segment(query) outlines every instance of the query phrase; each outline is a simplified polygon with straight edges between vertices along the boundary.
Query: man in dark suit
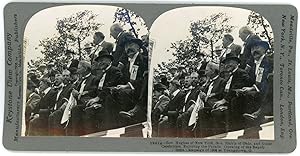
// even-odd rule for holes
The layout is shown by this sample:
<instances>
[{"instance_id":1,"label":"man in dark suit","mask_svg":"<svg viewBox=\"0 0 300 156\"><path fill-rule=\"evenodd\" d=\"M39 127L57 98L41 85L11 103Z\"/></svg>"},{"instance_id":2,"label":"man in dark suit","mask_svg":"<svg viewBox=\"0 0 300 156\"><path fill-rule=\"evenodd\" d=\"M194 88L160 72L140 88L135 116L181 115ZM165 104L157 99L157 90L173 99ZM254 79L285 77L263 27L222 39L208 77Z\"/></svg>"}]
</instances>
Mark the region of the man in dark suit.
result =
<instances>
[{"instance_id":1,"label":"man in dark suit","mask_svg":"<svg viewBox=\"0 0 300 156\"><path fill-rule=\"evenodd\" d=\"M96 76L99 80L99 82L97 90L97 96L94 98L90 99L87 103L87 107L85 108L85 112L83 115L85 120L84 123L86 130L87 133L91 133L96 131L98 130L105 129L106 125L105 121L107 121L107 118L110 118L113 110L110 110L111 106L107 106L104 104L108 104L105 101L107 96L111 95L112 90L114 90L116 86L122 83L122 74L120 70L116 67L112 66L113 56L109 54L107 50L103 49L99 54L99 56L94 60L97 64L96 72Z\"/></svg>"},{"instance_id":2,"label":"man in dark suit","mask_svg":"<svg viewBox=\"0 0 300 156\"><path fill-rule=\"evenodd\" d=\"M76 88L72 90L72 94L77 100L77 105L72 108L71 113L71 124L68 125L68 130L67 135L81 135L85 134L85 128L82 124L83 122L83 118L84 110L89 100L96 97L97 95L97 88L99 83L99 79L98 79L93 75L91 73L91 64L88 62L83 60L84 61L79 61L77 73L78 72L80 76L79 84Z\"/></svg>"},{"instance_id":3,"label":"man in dark suit","mask_svg":"<svg viewBox=\"0 0 300 156\"><path fill-rule=\"evenodd\" d=\"M249 27L245 26L241 28L240 28L239 32L239 36L244 43L244 46L242 52L241 50L240 61L241 59L240 67L241 69L245 69L247 71L251 70L250 69L254 64L254 60L252 55L251 54L251 48L255 40L261 40L260 38L251 31Z\"/></svg>"},{"instance_id":4,"label":"man in dark suit","mask_svg":"<svg viewBox=\"0 0 300 156\"><path fill-rule=\"evenodd\" d=\"M199 84L199 75L197 72L193 72L190 76L191 80L190 86L187 91L186 96L185 94L183 105L182 103L182 108L179 112L179 114L176 122L177 132L178 133L177 136L180 137L193 137L192 127L188 125L190 120L191 114L195 106L197 98L198 97L201 86Z\"/></svg>"},{"instance_id":5,"label":"man in dark suit","mask_svg":"<svg viewBox=\"0 0 300 156\"><path fill-rule=\"evenodd\" d=\"M113 60L112 65L118 67L121 58L125 53L125 43L127 42L128 38L132 38L134 36L131 33L127 32L125 32L123 28L118 24L113 24L110 29L110 35L116 40L112 55L113 55L114 59L114 62Z\"/></svg>"},{"instance_id":6,"label":"man in dark suit","mask_svg":"<svg viewBox=\"0 0 300 156\"><path fill-rule=\"evenodd\" d=\"M200 90L199 96L204 103L204 107L199 109L198 114L198 118L196 128L196 137L200 137L201 138L210 135L216 134L220 132L218 125L220 123L212 117L210 113L215 102L222 99L223 97L223 92L225 83L224 79L219 76L219 68L217 64L212 62L209 62L206 67L205 74L208 78L207 82L201 91Z\"/></svg>"},{"instance_id":7,"label":"man in dark suit","mask_svg":"<svg viewBox=\"0 0 300 156\"><path fill-rule=\"evenodd\" d=\"M213 110L211 111L212 115L216 118L218 118L221 120L228 120L224 122L228 125L226 125L229 130L233 130L243 128L243 119L242 115L245 108L243 107L249 102L241 92L242 88L252 86L251 80L248 73L244 70L239 68L240 59L236 56L235 55L230 53L226 57L223 63L225 63L225 68L228 73L229 71L229 76L227 80L226 81L224 92L224 97L220 100L215 102L213 106Z\"/></svg>"},{"instance_id":8,"label":"man in dark suit","mask_svg":"<svg viewBox=\"0 0 300 156\"><path fill-rule=\"evenodd\" d=\"M163 113L162 112L163 116L162 116L158 126L158 133L160 137L176 137L177 133L176 126L176 121L179 114L179 111L182 110L182 104L184 103L186 91L181 90L181 86L179 80L172 80L169 85L170 97L170 101L167 105L167 107Z\"/></svg>"},{"instance_id":9,"label":"man in dark suit","mask_svg":"<svg viewBox=\"0 0 300 156\"><path fill-rule=\"evenodd\" d=\"M223 48L223 49L220 56L220 73L221 77L225 78L225 74L226 74L224 70L225 66L222 62L225 58L227 54L231 53L238 57L240 56L241 50L241 46L237 45L233 43L234 39L231 34L228 34L224 35L222 42Z\"/></svg>"},{"instance_id":10,"label":"man in dark suit","mask_svg":"<svg viewBox=\"0 0 300 156\"><path fill-rule=\"evenodd\" d=\"M48 126L49 130L49 135L52 136L54 135L57 136L65 135L64 124L61 124L61 120L64 111L68 102L70 95L72 91L75 87L75 84L71 82L71 78L70 76L71 72L67 70L65 70L62 72L63 80L62 87L59 89L58 90L57 101L53 108L52 109L51 113L49 116Z\"/></svg>"},{"instance_id":11,"label":"man in dark suit","mask_svg":"<svg viewBox=\"0 0 300 156\"><path fill-rule=\"evenodd\" d=\"M124 79L127 84L125 85L119 85L117 89L120 91L119 93L123 94L119 100L119 102L124 101L123 107L121 107L120 114L122 117L133 119L132 121L136 122L140 122L146 120L147 98L148 74L148 57L141 54L142 41L136 38L132 37L127 40L125 45L126 57L122 57L122 62L124 70L123 71Z\"/></svg>"},{"instance_id":12,"label":"man in dark suit","mask_svg":"<svg viewBox=\"0 0 300 156\"><path fill-rule=\"evenodd\" d=\"M41 98L36 92L35 94L36 84L34 83L30 80L29 79L27 83L26 100L25 117L25 124L26 128L25 135L28 135L28 129L29 125L30 117L33 111L37 106Z\"/></svg>"},{"instance_id":13,"label":"man in dark suit","mask_svg":"<svg viewBox=\"0 0 300 156\"><path fill-rule=\"evenodd\" d=\"M264 117L264 109L266 106L266 97L271 86L269 86L268 77L270 73L272 73L271 65L269 61L266 56L266 53L269 48L269 46L268 42L262 41L256 41L251 49L251 54L253 55L255 62L254 69L256 69L252 72L254 72L255 78L251 78L256 82L250 87L244 87L242 91L245 94L254 98L253 103L247 106L246 112L244 112L243 116L247 119L246 126L247 130L244 131L244 135L243 138L254 138L259 139L259 132L260 128L259 126L261 121Z\"/></svg>"},{"instance_id":14,"label":"man in dark suit","mask_svg":"<svg viewBox=\"0 0 300 156\"><path fill-rule=\"evenodd\" d=\"M151 116L152 128L152 137L159 136L158 131L158 125L161 120L162 120L163 112L165 112L168 104L170 100L164 93L167 88L163 84L160 83L154 84L153 89L153 99Z\"/></svg>"},{"instance_id":15,"label":"man in dark suit","mask_svg":"<svg viewBox=\"0 0 300 156\"><path fill-rule=\"evenodd\" d=\"M104 34L101 32L95 32L94 36L93 37L92 49L91 47L90 52L89 56L91 62L92 68L92 74L95 75L94 67L95 68L97 68L95 64L95 60L94 59L98 56L100 52L104 49L110 53L108 54L112 54L113 49L114 45L112 43L104 41L105 37Z\"/></svg>"},{"instance_id":16,"label":"man in dark suit","mask_svg":"<svg viewBox=\"0 0 300 156\"><path fill-rule=\"evenodd\" d=\"M51 83L49 79L43 78L40 82L40 88L39 86L41 100L39 102L35 108L32 112L29 123L28 134L30 136L44 136L48 135L48 115L49 117L51 107L55 104L56 101L55 100L57 94L57 90L51 88Z\"/></svg>"},{"instance_id":17,"label":"man in dark suit","mask_svg":"<svg viewBox=\"0 0 300 156\"><path fill-rule=\"evenodd\" d=\"M98 56L102 49L106 49L107 50L109 54L113 54L112 53L114 46L112 43L108 42L107 42L104 40L105 38L104 34L101 32L95 32L94 36L93 45L94 46L92 50L92 54L95 56L93 57L94 59Z\"/></svg>"}]
</instances>

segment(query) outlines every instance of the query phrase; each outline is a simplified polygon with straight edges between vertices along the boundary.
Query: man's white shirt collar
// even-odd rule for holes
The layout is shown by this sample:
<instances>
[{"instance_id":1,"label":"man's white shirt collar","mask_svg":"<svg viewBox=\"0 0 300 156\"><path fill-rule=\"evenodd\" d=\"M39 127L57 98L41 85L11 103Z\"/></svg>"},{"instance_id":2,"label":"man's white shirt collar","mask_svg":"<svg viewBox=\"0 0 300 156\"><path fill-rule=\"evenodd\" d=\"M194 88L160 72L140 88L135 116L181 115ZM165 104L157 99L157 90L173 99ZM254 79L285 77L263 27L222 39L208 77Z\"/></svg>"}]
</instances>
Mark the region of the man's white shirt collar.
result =
<instances>
[{"instance_id":1,"label":"man's white shirt collar","mask_svg":"<svg viewBox=\"0 0 300 156\"><path fill-rule=\"evenodd\" d=\"M49 91L50 91L51 87L46 88L43 92L45 96Z\"/></svg>"},{"instance_id":2,"label":"man's white shirt collar","mask_svg":"<svg viewBox=\"0 0 300 156\"><path fill-rule=\"evenodd\" d=\"M233 44L233 42L229 44L226 48L228 48L232 46Z\"/></svg>"},{"instance_id":3,"label":"man's white shirt collar","mask_svg":"<svg viewBox=\"0 0 300 156\"><path fill-rule=\"evenodd\" d=\"M172 96L175 97L180 91L180 89L178 89L172 93Z\"/></svg>"}]
</instances>

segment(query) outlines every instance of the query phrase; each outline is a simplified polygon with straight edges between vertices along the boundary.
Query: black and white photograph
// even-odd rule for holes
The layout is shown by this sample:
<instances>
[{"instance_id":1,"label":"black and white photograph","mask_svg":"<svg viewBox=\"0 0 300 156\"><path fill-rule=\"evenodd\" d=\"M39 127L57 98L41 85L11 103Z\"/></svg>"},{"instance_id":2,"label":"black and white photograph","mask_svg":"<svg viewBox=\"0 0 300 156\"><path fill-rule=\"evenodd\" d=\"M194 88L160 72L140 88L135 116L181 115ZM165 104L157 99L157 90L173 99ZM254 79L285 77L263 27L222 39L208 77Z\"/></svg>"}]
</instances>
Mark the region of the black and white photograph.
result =
<instances>
[{"instance_id":1,"label":"black and white photograph","mask_svg":"<svg viewBox=\"0 0 300 156\"><path fill-rule=\"evenodd\" d=\"M24 82L23 87L24 93L23 103L22 136L71 136L94 137L146 137L147 123L148 67L149 62L148 49L149 34L143 18L134 12L125 8L106 5L63 5L42 10L32 16L25 28L23 45L24 49Z\"/></svg>"},{"instance_id":2,"label":"black and white photograph","mask_svg":"<svg viewBox=\"0 0 300 156\"><path fill-rule=\"evenodd\" d=\"M168 11L159 16L152 25L150 31L150 40L154 42L152 49L151 67L149 76L154 79L149 79L149 93L152 97L148 104L151 112L151 137L193 138L214 139L251 139L274 140L273 92L273 71L274 37L270 22L257 12L251 10L229 7L196 6L179 8Z\"/></svg>"}]
</instances>

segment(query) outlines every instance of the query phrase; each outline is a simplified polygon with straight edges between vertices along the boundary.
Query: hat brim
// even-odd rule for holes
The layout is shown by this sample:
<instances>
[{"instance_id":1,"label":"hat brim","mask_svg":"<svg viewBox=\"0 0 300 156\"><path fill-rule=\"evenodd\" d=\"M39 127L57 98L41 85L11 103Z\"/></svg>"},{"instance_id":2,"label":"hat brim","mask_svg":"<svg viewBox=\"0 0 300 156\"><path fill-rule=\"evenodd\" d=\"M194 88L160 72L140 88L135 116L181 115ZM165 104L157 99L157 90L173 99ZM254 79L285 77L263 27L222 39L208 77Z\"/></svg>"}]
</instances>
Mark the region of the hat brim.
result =
<instances>
[{"instance_id":1,"label":"hat brim","mask_svg":"<svg viewBox=\"0 0 300 156\"><path fill-rule=\"evenodd\" d=\"M140 46L144 45L143 44L142 40L135 38L131 39L130 39L124 44L134 43L138 44Z\"/></svg>"},{"instance_id":2,"label":"hat brim","mask_svg":"<svg viewBox=\"0 0 300 156\"><path fill-rule=\"evenodd\" d=\"M237 57L230 57L226 58L221 62L224 63L229 60L234 60L238 62L239 63L242 61Z\"/></svg>"},{"instance_id":3,"label":"hat brim","mask_svg":"<svg viewBox=\"0 0 300 156\"><path fill-rule=\"evenodd\" d=\"M102 56L97 56L99 57L95 58L95 61L97 61L101 58L108 58L112 60L113 62L114 59L112 55L100 55Z\"/></svg>"}]
</instances>

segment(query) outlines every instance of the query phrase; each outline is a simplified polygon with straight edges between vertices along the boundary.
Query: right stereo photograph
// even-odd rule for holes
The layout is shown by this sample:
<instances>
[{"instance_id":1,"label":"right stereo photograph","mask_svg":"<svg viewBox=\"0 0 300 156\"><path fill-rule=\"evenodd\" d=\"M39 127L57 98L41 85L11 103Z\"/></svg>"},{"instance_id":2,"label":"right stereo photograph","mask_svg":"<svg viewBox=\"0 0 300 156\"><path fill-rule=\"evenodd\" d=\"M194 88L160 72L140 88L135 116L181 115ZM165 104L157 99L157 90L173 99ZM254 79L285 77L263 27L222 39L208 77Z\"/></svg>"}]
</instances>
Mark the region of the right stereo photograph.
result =
<instances>
[{"instance_id":1,"label":"right stereo photograph","mask_svg":"<svg viewBox=\"0 0 300 156\"><path fill-rule=\"evenodd\" d=\"M151 113L148 113L152 128L151 137L191 138L216 139L249 139L274 140L273 91L273 51L274 37L271 25L267 20L257 12L239 8L214 6L198 6L196 7L187 7L175 9L164 13L157 18L150 29L150 41L153 42L152 46L150 75L153 79L149 81L149 93L152 97L148 104Z\"/></svg>"}]
</instances>

